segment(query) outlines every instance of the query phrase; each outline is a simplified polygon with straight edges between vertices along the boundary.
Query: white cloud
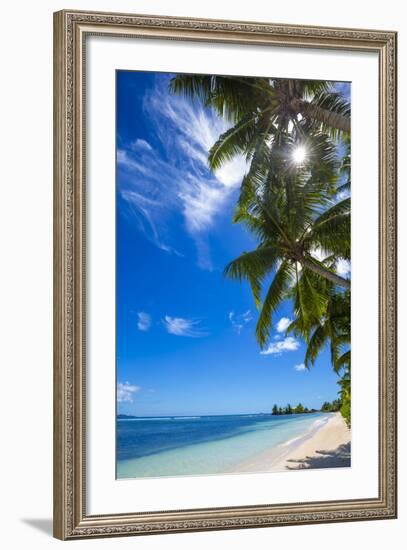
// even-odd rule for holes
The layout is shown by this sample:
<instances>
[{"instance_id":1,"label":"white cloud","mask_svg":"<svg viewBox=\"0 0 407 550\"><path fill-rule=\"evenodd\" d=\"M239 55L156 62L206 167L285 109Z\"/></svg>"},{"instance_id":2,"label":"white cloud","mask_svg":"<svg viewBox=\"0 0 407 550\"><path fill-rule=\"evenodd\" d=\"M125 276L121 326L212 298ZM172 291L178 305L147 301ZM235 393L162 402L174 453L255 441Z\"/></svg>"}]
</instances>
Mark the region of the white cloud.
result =
<instances>
[{"instance_id":1,"label":"white cloud","mask_svg":"<svg viewBox=\"0 0 407 550\"><path fill-rule=\"evenodd\" d=\"M301 364L296 365L295 364L294 369L299 372L306 371L307 369L304 363Z\"/></svg>"},{"instance_id":2,"label":"white cloud","mask_svg":"<svg viewBox=\"0 0 407 550\"><path fill-rule=\"evenodd\" d=\"M196 248L197 256L197 264L201 269L209 271L213 271L213 265L211 257L209 244L207 240L204 236L199 236L199 235L194 238Z\"/></svg>"},{"instance_id":3,"label":"white cloud","mask_svg":"<svg viewBox=\"0 0 407 550\"><path fill-rule=\"evenodd\" d=\"M213 222L214 216L219 204L223 200L224 190L219 184L208 185L198 178L188 173L186 178L190 185L184 186L184 190L180 191L178 196L181 200L183 214L185 218L187 228L190 233L194 234L202 232L209 228Z\"/></svg>"},{"instance_id":4,"label":"white cloud","mask_svg":"<svg viewBox=\"0 0 407 550\"><path fill-rule=\"evenodd\" d=\"M122 197L127 201L136 205L143 205L140 207L158 207L162 204L158 201L148 197L136 191L131 190L127 190L121 192Z\"/></svg>"},{"instance_id":5,"label":"white cloud","mask_svg":"<svg viewBox=\"0 0 407 550\"><path fill-rule=\"evenodd\" d=\"M228 318L231 323L234 330L235 330L239 335L247 323L249 323L253 318L252 314L250 310L247 310L247 311L241 314L237 314L233 311L229 311Z\"/></svg>"},{"instance_id":6,"label":"white cloud","mask_svg":"<svg viewBox=\"0 0 407 550\"><path fill-rule=\"evenodd\" d=\"M286 330L290 324L291 324L292 320L286 317L282 317L278 322L276 328L277 332L281 333L286 331Z\"/></svg>"},{"instance_id":7,"label":"white cloud","mask_svg":"<svg viewBox=\"0 0 407 550\"><path fill-rule=\"evenodd\" d=\"M151 326L151 322L152 320L151 315L150 315L142 311L137 313L138 319L137 326L140 331L148 331Z\"/></svg>"},{"instance_id":8,"label":"white cloud","mask_svg":"<svg viewBox=\"0 0 407 550\"><path fill-rule=\"evenodd\" d=\"M130 384L129 382L124 382L126 383L118 383L117 386L117 401L120 402L132 402L133 400L133 395L138 392L141 388L139 386Z\"/></svg>"},{"instance_id":9,"label":"white cloud","mask_svg":"<svg viewBox=\"0 0 407 550\"><path fill-rule=\"evenodd\" d=\"M184 226L196 245L198 264L202 269L213 269L207 239L207 232L230 199L232 194L240 185L247 168L245 157L237 156L225 164L214 173L209 170L207 159L209 150L221 134L231 126L209 109L204 109L197 103L168 92L167 82L160 82L145 96L143 106L159 139L161 147L160 153L143 140L139 139L118 151L117 160L119 168L119 183L121 195L131 206L139 224L149 240L161 248L173 251L173 247L168 241L167 221L176 211L183 214Z\"/></svg>"},{"instance_id":10,"label":"white cloud","mask_svg":"<svg viewBox=\"0 0 407 550\"><path fill-rule=\"evenodd\" d=\"M132 220L136 222L140 230L150 242L165 252L180 256L184 255L162 240L159 224L161 219L165 219L165 209L163 204L159 201L145 196L140 192L129 190L123 190L121 193L122 198L127 202Z\"/></svg>"},{"instance_id":11,"label":"white cloud","mask_svg":"<svg viewBox=\"0 0 407 550\"><path fill-rule=\"evenodd\" d=\"M239 155L227 162L213 174L204 174L208 169L207 159L209 150L217 140L220 134L224 133L230 126L226 121L209 110L187 100L183 97L168 93L166 89L157 88L145 98L145 108L159 127L161 139L170 151L174 151L174 143L178 146L188 160L187 164L183 159L182 179L178 181L179 187L179 196L184 206L183 211L188 229L192 232L202 232L212 224L214 216L219 212L231 191L240 185L247 168L246 160ZM163 127L163 118L165 122Z\"/></svg>"},{"instance_id":12,"label":"white cloud","mask_svg":"<svg viewBox=\"0 0 407 550\"><path fill-rule=\"evenodd\" d=\"M207 336L207 332L203 331L199 326L200 322L199 320L183 318L179 317L173 317L166 315L163 321L165 327L168 333L174 335L179 336L183 336L197 338Z\"/></svg>"},{"instance_id":13,"label":"white cloud","mask_svg":"<svg viewBox=\"0 0 407 550\"><path fill-rule=\"evenodd\" d=\"M298 349L301 343L293 337L289 336L279 341L269 344L268 348L260 352L262 355L266 355L277 354L279 355L286 351L294 351Z\"/></svg>"},{"instance_id":14,"label":"white cloud","mask_svg":"<svg viewBox=\"0 0 407 550\"><path fill-rule=\"evenodd\" d=\"M350 274L351 270L351 265L349 261L343 259L339 259L336 264L336 270L338 274L338 275L343 276Z\"/></svg>"},{"instance_id":15,"label":"white cloud","mask_svg":"<svg viewBox=\"0 0 407 550\"><path fill-rule=\"evenodd\" d=\"M236 156L230 161L226 163L217 170L216 170L215 174L217 178L226 188L233 187L240 185L247 168L247 164L245 159L241 156Z\"/></svg>"},{"instance_id":16,"label":"white cloud","mask_svg":"<svg viewBox=\"0 0 407 550\"><path fill-rule=\"evenodd\" d=\"M150 177L154 177L154 172L150 169L143 163L135 159L132 154L127 151L123 149L118 149L116 158L118 166L121 166L130 171L137 172L144 176Z\"/></svg>"},{"instance_id":17,"label":"white cloud","mask_svg":"<svg viewBox=\"0 0 407 550\"><path fill-rule=\"evenodd\" d=\"M135 141L131 143L131 147L133 150L146 151L152 151L152 147L151 146L146 140L140 138L135 140Z\"/></svg>"}]
</instances>

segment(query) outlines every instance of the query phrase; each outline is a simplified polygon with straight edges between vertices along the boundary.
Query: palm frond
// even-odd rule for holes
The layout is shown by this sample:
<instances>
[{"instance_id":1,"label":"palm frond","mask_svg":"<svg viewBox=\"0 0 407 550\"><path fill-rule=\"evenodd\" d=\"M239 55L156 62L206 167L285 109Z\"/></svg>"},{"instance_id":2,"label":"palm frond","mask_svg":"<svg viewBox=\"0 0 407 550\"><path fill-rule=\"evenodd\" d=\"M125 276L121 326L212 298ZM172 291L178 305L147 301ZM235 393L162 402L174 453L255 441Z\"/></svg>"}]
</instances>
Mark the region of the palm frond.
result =
<instances>
[{"instance_id":1,"label":"palm frond","mask_svg":"<svg viewBox=\"0 0 407 550\"><path fill-rule=\"evenodd\" d=\"M312 228L312 233L309 237L310 242L312 242L313 246L319 247L325 254L330 254L336 256L336 259L341 259L350 260L351 247L350 234L350 215L339 215L328 220L322 225L317 228Z\"/></svg>"},{"instance_id":2,"label":"palm frond","mask_svg":"<svg viewBox=\"0 0 407 550\"><path fill-rule=\"evenodd\" d=\"M304 363L308 368L315 363L316 358L322 350L329 338L329 333L326 325L322 324L323 325L318 325L312 334L307 346L306 355L305 353Z\"/></svg>"},{"instance_id":3,"label":"palm frond","mask_svg":"<svg viewBox=\"0 0 407 550\"><path fill-rule=\"evenodd\" d=\"M209 165L212 170L217 170L226 162L232 160L235 155L240 154L246 154L248 145L256 134L256 125L257 115L249 114L238 122L238 123L219 136L218 139L209 151L208 159Z\"/></svg>"},{"instance_id":4,"label":"palm frond","mask_svg":"<svg viewBox=\"0 0 407 550\"><path fill-rule=\"evenodd\" d=\"M268 339L272 324L272 314L284 298L292 276L292 265L287 261L283 261L277 270L267 292L266 296L263 302L260 312L256 327L256 334L257 340L261 348L264 347Z\"/></svg>"},{"instance_id":5,"label":"palm frond","mask_svg":"<svg viewBox=\"0 0 407 550\"><path fill-rule=\"evenodd\" d=\"M328 91L322 91L316 94L306 106L305 111L308 116L308 121L314 129L318 129L323 133L329 135L334 139L338 139L342 135L348 135L350 131L350 116L351 112L349 102L344 98L342 94L330 90Z\"/></svg>"},{"instance_id":6,"label":"palm frond","mask_svg":"<svg viewBox=\"0 0 407 550\"><path fill-rule=\"evenodd\" d=\"M205 106L214 108L219 115L235 122L246 116L248 112L253 112L261 103L265 103L266 98L262 96L257 86L261 79L212 75L200 75L178 74L170 82L170 90L174 93L182 95L191 99L199 99Z\"/></svg>"},{"instance_id":7,"label":"palm frond","mask_svg":"<svg viewBox=\"0 0 407 550\"><path fill-rule=\"evenodd\" d=\"M278 257L278 253L274 248L265 246L266 247L260 247L251 252L244 253L239 257L228 264L224 271L225 276L241 281L244 279L248 280L251 286L254 299L257 307L259 306L261 298L261 282L267 273L271 272L275 266Z\"/></svg>"},{"instance_id":8,"label":"palm frond","mask_svg":"<svg viewBox=\"0 0 407 550\"><path fill-rule=\"evenodd\" d=\"M350 350L348 350L342 354L337 360L335 365L335 369L337 372L341 370L343 368L350 366L351 357L351 353Z\"/></svg>"}]
</instances>

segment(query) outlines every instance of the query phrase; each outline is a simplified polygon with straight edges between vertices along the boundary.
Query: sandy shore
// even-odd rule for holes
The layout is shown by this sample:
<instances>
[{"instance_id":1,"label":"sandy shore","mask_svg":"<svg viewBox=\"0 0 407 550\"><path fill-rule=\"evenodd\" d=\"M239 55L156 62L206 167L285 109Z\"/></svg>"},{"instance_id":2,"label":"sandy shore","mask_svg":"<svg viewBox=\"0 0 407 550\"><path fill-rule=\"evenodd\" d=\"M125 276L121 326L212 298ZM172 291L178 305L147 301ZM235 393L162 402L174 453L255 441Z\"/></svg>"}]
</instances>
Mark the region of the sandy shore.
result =
<instances>
[{"instance_id":1,"label":"sandy shore","mask_svg":"<svg viewBox=\"0 0 407 550\"><path fill-rule=\"evenodd\" d=\"M340 413L334 413L324 425L299 440L288 446L286 452L281 447L268 451L234 467L233 472L271 472L315 468L350 467L350 455L351 433Z\"/></svg>"}]
</instances>

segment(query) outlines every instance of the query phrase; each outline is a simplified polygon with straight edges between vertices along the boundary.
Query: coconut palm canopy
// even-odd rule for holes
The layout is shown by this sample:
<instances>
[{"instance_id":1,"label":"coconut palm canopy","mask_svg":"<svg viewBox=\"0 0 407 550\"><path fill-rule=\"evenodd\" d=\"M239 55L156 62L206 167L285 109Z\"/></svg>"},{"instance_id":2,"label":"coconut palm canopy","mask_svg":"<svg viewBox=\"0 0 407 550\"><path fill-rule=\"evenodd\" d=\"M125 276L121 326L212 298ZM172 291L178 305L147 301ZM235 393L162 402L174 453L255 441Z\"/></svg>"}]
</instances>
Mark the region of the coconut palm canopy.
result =
<instances>
[{"instance_id":1,"label":"coconut palm canopy","mask_svg":"<svg viewBox=\"0 0 407 550\"><path fill-rule=\"evenodd\" d=\"M231 127L220 135L209 151L208 164L214 171L238 155L244 155L248 163L248 170L241 183L240 195L235 209L234 222L244 225L257 241L256 249L243 252L225 267L226 277L249 282L258 312L256 336L261 348L267 345L273 323L273 314L282 301L288 298L292 300L295 317L286 332L301 335L308 344L304 362L306 367L312 365L324 346L329 345L333 370L342 375L340 383L343 415L350 421L350 280L338 273L338 266L350 261L350 104L329 82L320 81L199 75L176 75L169 86L174 93L198 100L232 123Z\"/></svg>"}]
</instances>

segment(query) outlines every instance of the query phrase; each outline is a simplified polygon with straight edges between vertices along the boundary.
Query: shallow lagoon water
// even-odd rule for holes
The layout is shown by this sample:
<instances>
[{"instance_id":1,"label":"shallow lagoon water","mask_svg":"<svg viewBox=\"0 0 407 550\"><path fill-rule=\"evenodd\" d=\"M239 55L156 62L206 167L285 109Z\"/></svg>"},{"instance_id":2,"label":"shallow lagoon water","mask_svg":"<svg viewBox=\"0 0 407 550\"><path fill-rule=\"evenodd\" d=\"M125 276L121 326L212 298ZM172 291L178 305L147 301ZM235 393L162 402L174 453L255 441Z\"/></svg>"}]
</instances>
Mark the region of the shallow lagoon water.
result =
<instances>
[{"instance_id":1,"label":"shallow lagoon water","mask_svg":"<svg viewBox=\"0 0 407 550\"><path fill-rule=\"evenodd\" d=\"M233 470L235 466L267 450L274 450L276 459L292 447L297 445L326 422L330 418L330 413L313 413L309 414L273 416L267 415L243 415L141 418L117 418L117 479L191 475L204 475L226 473Z\"/></svg>"}]
</instances>

